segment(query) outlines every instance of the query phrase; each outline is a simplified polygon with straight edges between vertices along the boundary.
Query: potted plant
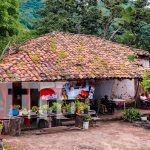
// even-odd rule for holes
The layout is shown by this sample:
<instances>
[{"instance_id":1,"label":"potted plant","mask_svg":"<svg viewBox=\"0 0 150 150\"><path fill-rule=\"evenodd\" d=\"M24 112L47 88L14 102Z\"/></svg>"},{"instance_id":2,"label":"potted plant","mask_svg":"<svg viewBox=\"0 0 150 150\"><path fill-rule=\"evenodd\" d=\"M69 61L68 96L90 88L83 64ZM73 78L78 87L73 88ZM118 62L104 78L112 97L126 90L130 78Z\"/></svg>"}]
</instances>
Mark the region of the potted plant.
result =
<instances>
[{"instance_id":1,"label":"potted plant","mask_svg":"<svg viewBox=\"0 0 150 150\"><path fill-rule=\"evenodd\" d=\"M76 101L76 103L75 104L77 113L80 114L83 109L84 103L82 102Z\"/></svg>"},{"instance_id":2,"label":"potted plant","mask_svg":"<svg viewBox=\"0 0 150 150\"><path fill-rule=\"evenodd\" d=\"M54 102L52 106L53 113L56 113L57 111L61 111L61 107L62 105L60 103Z\"/></svg>"},{"instance_id":3,"label":"potted plant","mask_svg":"<svg viewBox=\"0 0 150 150\"><path fill-rule=\"evenodd\" d=\"M42 116L42 114L47 114L49 109L49 106L46 104L39 107L39 112Z\"/></svg>"},{"instance_id":4,"label":"potted plant","mask_svg":"<svg viewBox=\"0 0 150 150\"><path fill-rule=\"evenodd\" d=\"M66 113L66 105L63 105L62 108L62 113Z\"/></svg>"},{"instance_id":5,"label":"potted plant","mask_svg":"<svg viewBox=\"0 0 150 150\"><path fill-rule=\"evenodd\" d=\"M20 106L21 105L15 105L15 110L16 108L19 112Z\"/></svg>"},{"instance_id":6,"label":"potted plant","mask_svg":"<svg viewBox=\"0 0 150 150\"><path fill-rule=\"evenodd\" d=\"M140 112L136 109L134 108L130 108L126 110L123 114L123 118L126 122L127 121L131 122L139 120L141 115L140 116Z\"/></svg>"},{"instance_id":7,"label":"potted plant","mask_svg":"<svg viewBox=\"0 0 150 150\"><path fill-rule=\"evenodd\" d=\"M1 120L0 125L0 136L2 132L4 125L3 127L3 122Z\"/></svg>"},{"instance_id":8,"label":"potted plant","mask_svg":"<svg viewBox=\"0 0 150 150\"><path fill-rule=\"evenodd\" d=\"M28 112L26 108L25 108L21 110L19 114L22 115L28 115Z\"/></svg>"},{"instance_id":9,"label":"potted plant","mask_svg":"<svg viewBox=\"0 0 150 150\"><path fill-rule=\"evenodd\" d=\"M72 101L70 105L71 105L71 113L73 113L74 114L76 110L75 105L74 101L73 103Z\"/></svg>"},{"instance_id":10,"label":"potted plant","mask_svg":"<svg viewBox=\"0 0 150 150\"><path fill-rule=\"evenodd\" d=\"M84 113L87 114L88 114L89 109L90 111L90 106L88 104L84 104Z\"/></svg>"},{"instance_id":11,"label":"potted plant","mask_svg":"<svg viewBox=\"0 0 150 150\"><path fill-rule=\"evenodd\" d=\"M83 119L83 129L89 129L89 121L92 119L90 115L85 115Z\"/></svg>"},{"instance_id":12,"label":"potted plant","mask_svg":"<svg viewBox=\"0 0 150 150\"><path fill-rule=\"evenodd\" d=\"M33 106L31 110L31 112L34 116L35 115L38 113L39 108L37 106Z\"/></svg>"},{"instance_id":13,"label":"potted plant","mask_svg":"<svg viewBox=\"0 0 150 150\"><path fill-rule=\"evenodd\" d=\"M48 114L52 114L52 107L48 107L47 110L48 110Z\"/></svg>"},{"instance_id":14,"label":"potted plant","mask_svg":"<svg viewBox=\"0 0 150 150\"><path fill-rule=\"evenodd\" d=\"M66 111L69 113L71 113L71 104L66 104Z\"/></svg>"},{"instance_id":15,"label":"potted plant","mask_svg":"<svg viewBox=\"0 0 150 150\"><path fill-rule=\"evenodd\" d=\"M147 121L148 116L144 115L141 116L141 121Z\"/></svg>"}]
</instances>

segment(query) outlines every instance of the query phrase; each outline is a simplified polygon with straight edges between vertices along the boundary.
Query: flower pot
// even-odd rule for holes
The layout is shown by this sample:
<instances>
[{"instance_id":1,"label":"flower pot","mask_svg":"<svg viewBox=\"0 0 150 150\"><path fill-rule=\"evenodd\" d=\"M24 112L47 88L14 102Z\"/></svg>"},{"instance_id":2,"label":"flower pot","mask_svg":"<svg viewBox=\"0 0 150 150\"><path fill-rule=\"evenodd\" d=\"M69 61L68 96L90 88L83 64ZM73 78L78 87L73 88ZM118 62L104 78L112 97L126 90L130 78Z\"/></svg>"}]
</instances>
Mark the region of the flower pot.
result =
<instances>
[{"instance_id":1,"label":"flower pot","mask_svg":"<svg viewBox=\"0 0 150 150\"><path fill-rule=\"evenodd\" d=\"M147 121L147 116L142 116L141 119L143 121Z\"/></svg>"},{"instance_id":2,"label":"flower pot","mask_svg":"<svg viewBox=\"0 0 150 150\"><path fill-rule=\"evenodd\" d=\"M88 114L88 110L86 108L84 111L84 114Z\"/></svg>"},{"instance_id":3,"label":"flower pot","mask_svg":"<svg viewBox=\"0 0 150 150\"><path fill-rule=\"evenodd\" d=\"M21 111L19 111L19 116L22 116L23 114L23 112Z\"/></svg>"},{"instance_id":4,"label":"flower pot","mask_svg":"<svg viewBox=\"0 0 150 150\"><path fill-rule=\"evenodd\" d=\"M66 112L71 113L71 110L69 109L66 110L68 111Z\"/></svg>"},{"instance_id":5,"label":"flower pot","mask_svg":"<svg viewBox=\"0 0 150 150\"><path fill-rule=\"evenodd\" d=\"M55 113L58 111L54 110L51 112Z\"/></svg>"},{"instance_id":6,"label":"flower pot","mask_svg":"<svg viewBox=\"0 0 150 150\"><path fill-rule=\"evenodd\" d=\"M89 129L89 122L83 122L83 129Z\"/></svg>"},{"instance_id":7,"label":"flower pot","mask_svg":"<svg viewBox=\"0 0 150 150\"><path fill-rule=\"evenodd\" d=\"M71 113L75 113L75 110L71 110Z\"/></svg>"},{"instance_id":8,"label":"flower pot","mask_svg":"<svg viewBox=\"0 0 150 150\"><path fill-rule=\"evenodd\" d=\"M52 110L48 110L48 115L52 114Z\"/></svg>"},{"instance_id":9,"label":"flower pot","mask_svg":"<svg viewBox=\"0 0 150 150\"><path fill-rule=\"evenodd\" d=\"M66 113L66 109L64 107L62 110L62 113Z\"/></svg>"},{"instance_id":10,"label":"flower pot","mask_svg":"<svg viewBox=\"0 0 150 150\"><path fill-rule=\"evenodd\" d=\"M36 112L30 112L30 115L36 115Z\"/></svg>"},{"instance_id":11,"label":"flower pot","mask_svg":"<svg viewBox=\"0 0 150 150\"><path fill-rule=\"evenodd\" d=\"M77 113L80 114L81 112L81 110L79 109L77 109Z\"/></svg>"}]
</instances>

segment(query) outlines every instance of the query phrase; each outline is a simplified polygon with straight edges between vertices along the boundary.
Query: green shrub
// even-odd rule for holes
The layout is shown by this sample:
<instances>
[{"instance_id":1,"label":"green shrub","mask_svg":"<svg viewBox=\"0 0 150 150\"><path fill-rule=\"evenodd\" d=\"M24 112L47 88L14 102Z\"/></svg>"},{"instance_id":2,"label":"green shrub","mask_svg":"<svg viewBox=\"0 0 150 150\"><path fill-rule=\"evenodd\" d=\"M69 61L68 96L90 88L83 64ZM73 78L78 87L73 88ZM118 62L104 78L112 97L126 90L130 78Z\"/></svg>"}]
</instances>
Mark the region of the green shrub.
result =
<instances>
[{"instance_id":1,"label":"green shrub","mask_svg":"<svg viewBox=\"0 0 150 150\"><path fill-rule=\"evenodd\" d=\"M88 122L92 119L90 115L85 115L83 119L85 121L83 122Z\"/></svg>"},{"instance_id":2,"label":"green shrub","mask_svg":"<svg viewBox=\"0 0 150 150\"><path fill-rule=\"evenodd\" d=\"M126 110L123 114L123 118L125 121L129 121L130 122L138 120L140 117L140 113L137 109L133 108L130 108Z\"/></svg>"},{"instance_id":3,"label":"green shrub","mask_svg":"<svg viewBox=\"0 0 150 150\"><path fill-rule=\"evenodd\" d=\"M145 91L148 92L150 92L150 70L148 70L144 76L143 78L142 85L143 86Z\"/></svg>"}]
</instances>

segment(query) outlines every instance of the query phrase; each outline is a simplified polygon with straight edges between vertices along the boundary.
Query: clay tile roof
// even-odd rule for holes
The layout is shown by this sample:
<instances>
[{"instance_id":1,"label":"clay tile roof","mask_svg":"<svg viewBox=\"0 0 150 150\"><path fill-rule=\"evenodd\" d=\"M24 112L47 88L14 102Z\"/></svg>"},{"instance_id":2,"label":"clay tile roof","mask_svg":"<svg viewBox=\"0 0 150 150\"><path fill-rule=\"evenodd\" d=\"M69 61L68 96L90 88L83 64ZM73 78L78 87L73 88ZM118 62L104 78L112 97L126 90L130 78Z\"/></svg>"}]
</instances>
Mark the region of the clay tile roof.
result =
<instances>
[{"instance_id":1,"label":"clay tile roof","mask_svg":"<svg viewBox=\"0 0 150 150\"><path fill-rule=\"evenodd\" d=\"M14 81L18 80L25 81L41 81L45 80L49 81L58 80L84 79L89 79L93 78L97 79L102 78L141 78L144 72L144 69L141 64L138 58L138 55L144 53L137 50L133 50L129 47L114 43L94 36L78 34L64 33L58 32L60 33L50 33L38 38L32 39L22 44L17 47L17 52L7 55L3 60L3 64L0 64L0 80L5 81ZM128 55L137 55L137 57L134 61L130 62L128 59Z\"/></svg>"}]
</instances>

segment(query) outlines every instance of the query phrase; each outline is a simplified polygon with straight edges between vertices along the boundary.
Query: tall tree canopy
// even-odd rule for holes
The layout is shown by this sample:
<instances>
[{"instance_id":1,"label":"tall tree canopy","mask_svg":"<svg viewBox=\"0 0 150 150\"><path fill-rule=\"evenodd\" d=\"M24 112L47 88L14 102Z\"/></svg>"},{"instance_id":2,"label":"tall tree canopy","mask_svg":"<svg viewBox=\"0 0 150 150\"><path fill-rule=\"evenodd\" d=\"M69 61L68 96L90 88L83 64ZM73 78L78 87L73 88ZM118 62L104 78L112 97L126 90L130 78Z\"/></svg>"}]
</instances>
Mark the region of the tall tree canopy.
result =
<instances>
[{"instance_id":1,"label":"tall tree canopy","mask_svg":"<svg viewBox=\"0 0 150 150\"><path fill-rule=\"evenodd\" d=\"M0 0L0 53L8 47L8 43L10 43L10 44L19 42L24 41L24 40L29 38L36 33L33 33L35 32L29 30L22 25L20 24L19 19L19 0Z\"/></svg>"},{"instance_id":2,"label":"tall tree canopy","mask_svg":"<svg viewBox=\"0 0 150 150\"><path fill-rule=\"evenodd\" d=\"M43 17L36 23L36 27L39 33L41 34L53 31L59 31L79 33L92 34L111 40L132 46L144 49L149 50L150 46L150 9L145 9L146 4L148 0L138 0L136 1L126 0L81 0L46 0L45 5L43 9L38 12Z\"/></svg>"},{"instance_id":3,"label":"tall tree canopy","mask_svg":"<svg viewBox=\"0 0 150 150\"><path fill-rule=\"evenodd\" d=\"M18 33L18 29L19 21L18 23L19 9L19 0L0 0L0 36L4 36L4 37L8 36L17 35Z\"/></svg>"},{"instance_id":4,"label":"tall tree canopy","mask_svg":"<svg viewBox=\"0 0 150 150\"><path fill-rule=\"evenodd\" d=\"M21 0L20 3L20 22L24 25L30 29L33 29L34 28L33 24L36 20L36 19L40 18L40 15L37 13L38 9L42 8L44 3L44 0Z\"/></svg>"},{"instance_id":5,"label":"tall tree canopy","mask_svg":"<svg viewBox=\"0 0 150 150\"><path fill-rule=\"evenodd\" d=\"M41 19L40 20L37 25L37 28L40 33L44 33L54 31L67 31L71 32L80 33L82 30L83 29L82 24L84 14L89 7L94 6L97 4L96 0L56 0L47 0L43 9L41 9L39 13L43 18ZM44 23L44 27L43 25Z\"/></svg>"}]
</instances>

